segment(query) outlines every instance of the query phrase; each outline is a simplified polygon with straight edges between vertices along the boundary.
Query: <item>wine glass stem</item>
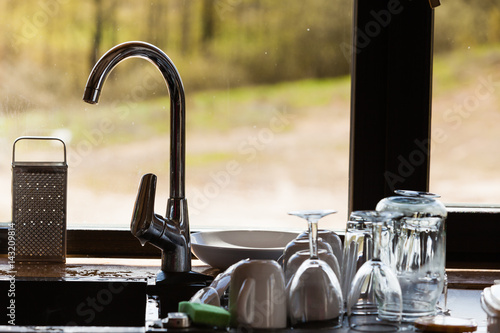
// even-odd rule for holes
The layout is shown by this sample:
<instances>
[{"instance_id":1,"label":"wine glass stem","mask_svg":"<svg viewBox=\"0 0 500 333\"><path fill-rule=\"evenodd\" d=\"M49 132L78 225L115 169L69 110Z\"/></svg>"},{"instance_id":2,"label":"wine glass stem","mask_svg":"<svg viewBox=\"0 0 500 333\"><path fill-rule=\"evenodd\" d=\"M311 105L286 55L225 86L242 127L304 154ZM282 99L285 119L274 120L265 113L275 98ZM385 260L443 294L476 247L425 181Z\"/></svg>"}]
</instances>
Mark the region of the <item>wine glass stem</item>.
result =
<instances>
[{"instance_id":1,"label":"wine glass stem","mask_svg":"<svg viewBox=\"0 0 500 333\"><path fill-rule=\"evenodd\" d=\"M310 257L312 259L318 259L318 243L317 239L318 231L318 220L316 219L309 219L308 221L309 237Z\"/></svg>"}]
</instances>

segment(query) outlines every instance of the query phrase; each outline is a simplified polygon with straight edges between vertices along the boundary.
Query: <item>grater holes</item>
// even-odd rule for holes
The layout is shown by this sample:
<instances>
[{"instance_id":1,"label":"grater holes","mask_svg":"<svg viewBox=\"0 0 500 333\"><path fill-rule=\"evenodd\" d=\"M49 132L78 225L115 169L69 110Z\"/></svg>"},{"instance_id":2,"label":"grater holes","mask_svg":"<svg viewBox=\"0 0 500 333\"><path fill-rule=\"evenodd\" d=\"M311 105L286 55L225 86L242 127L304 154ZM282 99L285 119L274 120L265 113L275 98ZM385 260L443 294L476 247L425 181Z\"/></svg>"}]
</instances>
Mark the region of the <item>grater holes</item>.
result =
<instances>
[{"instance_id":1,"label":"grater holes","mask_svg":"<svg viewBox=\"0 0 500 333\"><path fill-rule=\"evenodd\" d=\"M24 257L31 260L39 260L57 258L63 258L65 254L64 240L65 222L65 210L62 201L65 195L66 178L66 174L60 174L50 175L46 173L16 173L14 169L14 180L15 198L14 202L15 206L13 210L17 216L15 218L18 237L16 247L16 255L20 260Z\"/></svg>"}]
</instances>

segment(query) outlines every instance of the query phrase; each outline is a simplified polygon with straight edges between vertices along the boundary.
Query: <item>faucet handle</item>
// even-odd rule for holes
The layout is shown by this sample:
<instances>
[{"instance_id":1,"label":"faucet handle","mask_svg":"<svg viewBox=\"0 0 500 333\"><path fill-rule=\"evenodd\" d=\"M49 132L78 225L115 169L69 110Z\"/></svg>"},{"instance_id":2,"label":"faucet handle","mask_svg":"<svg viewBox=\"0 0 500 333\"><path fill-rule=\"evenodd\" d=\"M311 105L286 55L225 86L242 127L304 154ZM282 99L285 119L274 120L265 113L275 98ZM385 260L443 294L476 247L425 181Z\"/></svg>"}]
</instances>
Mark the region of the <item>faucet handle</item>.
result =
<instances>
[{"instance_id":1,"label":"faucet handle","mask_svg":"<svg viewBox=\"0 0 500 333\"><path fill-rule=\"evenodd\" d=\"M150 173L143 175L140 183L138 193L133 212L133 215L130 228L133 235L138 238L143 246L149 241L154 245L156 240L160 238L164 232L164 228L166 220L161 216L154 213L154 207L156 191L156 183L157 179L156 175Z\"/></svg>"}]
</instances>

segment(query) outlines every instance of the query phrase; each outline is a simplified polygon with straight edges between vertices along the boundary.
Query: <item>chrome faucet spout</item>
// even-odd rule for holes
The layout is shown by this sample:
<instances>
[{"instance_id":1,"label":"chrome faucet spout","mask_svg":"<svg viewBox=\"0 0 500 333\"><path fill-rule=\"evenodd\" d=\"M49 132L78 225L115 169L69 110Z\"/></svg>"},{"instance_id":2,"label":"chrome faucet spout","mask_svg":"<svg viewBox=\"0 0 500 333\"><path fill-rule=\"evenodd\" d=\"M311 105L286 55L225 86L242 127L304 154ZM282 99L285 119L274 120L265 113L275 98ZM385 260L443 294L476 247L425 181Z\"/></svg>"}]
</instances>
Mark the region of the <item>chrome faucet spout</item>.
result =
<instances>
[{"instance_id":1,"label":"chrome faucet spout","mask_svg":"<svg viewBox=\"0 0 500 333\"><path fill-rule=\"evenodd\" d=\"M189 226L187 208L187 202L185 198L185 98L183 84L175 66L165 53L158 48L145 42L134 41L120 44L112 48L99 59L90 73L83 97L84 102L97 105L105 80L117 64L126 59L136 57L146 59L157 67L163 76L170 96L170 197L167 202L167 208L166 219L153 212L151 203L154 198L154 193L156 186L156 175L145 175L142 179L131 224L131 231L142 243L149 242L162 249L162 270L166 272L186 272L191 270Z\"/></svg>"},{"instance_id":2,"label":"chrome faucet spout","mask_svg":"<svg viewBox=\"0 0 500 333\"><path fill-rule=\"evenodd\" d=\"M99 100L103 85L109 74L113 70L117 64L126 59L133 57L143 58L154 64L160 71L166 83L170 96L170 122L171 146L170 175L171 179L170 194L170 198L185 198L185 102L184 88L179 74L174 64L162 50L150 44L143 42L133 41L135 42L127 42L117 45L104 54L95 65L90 74L87 82L83 97L84 101L91 104L97 104Z\"/></svg>"}]
</instances>

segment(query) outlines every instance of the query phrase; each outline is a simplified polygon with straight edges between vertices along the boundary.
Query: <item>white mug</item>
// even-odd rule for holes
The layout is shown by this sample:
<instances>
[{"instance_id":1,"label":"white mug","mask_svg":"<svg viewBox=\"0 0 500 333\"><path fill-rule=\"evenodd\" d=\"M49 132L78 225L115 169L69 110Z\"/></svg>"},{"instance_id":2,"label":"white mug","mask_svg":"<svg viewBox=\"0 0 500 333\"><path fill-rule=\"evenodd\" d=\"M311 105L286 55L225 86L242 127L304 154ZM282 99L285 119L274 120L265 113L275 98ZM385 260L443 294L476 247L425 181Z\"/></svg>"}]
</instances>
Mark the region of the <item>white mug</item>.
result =
<instances>
[{"instance_id":1,"label":"white mug","mask_svg":"<svg viewBox=\"0 0 500 333\"><path fill-rule=\"evenodd\" d=\"M229 305L229 310L231 314L231 324L234 328L240 325L255 328L286 328L287 322L287 316L284 274L279 264L273 260L250 260L236 267L232 275L230 284Z\"/></svg>"}]
</instances>

